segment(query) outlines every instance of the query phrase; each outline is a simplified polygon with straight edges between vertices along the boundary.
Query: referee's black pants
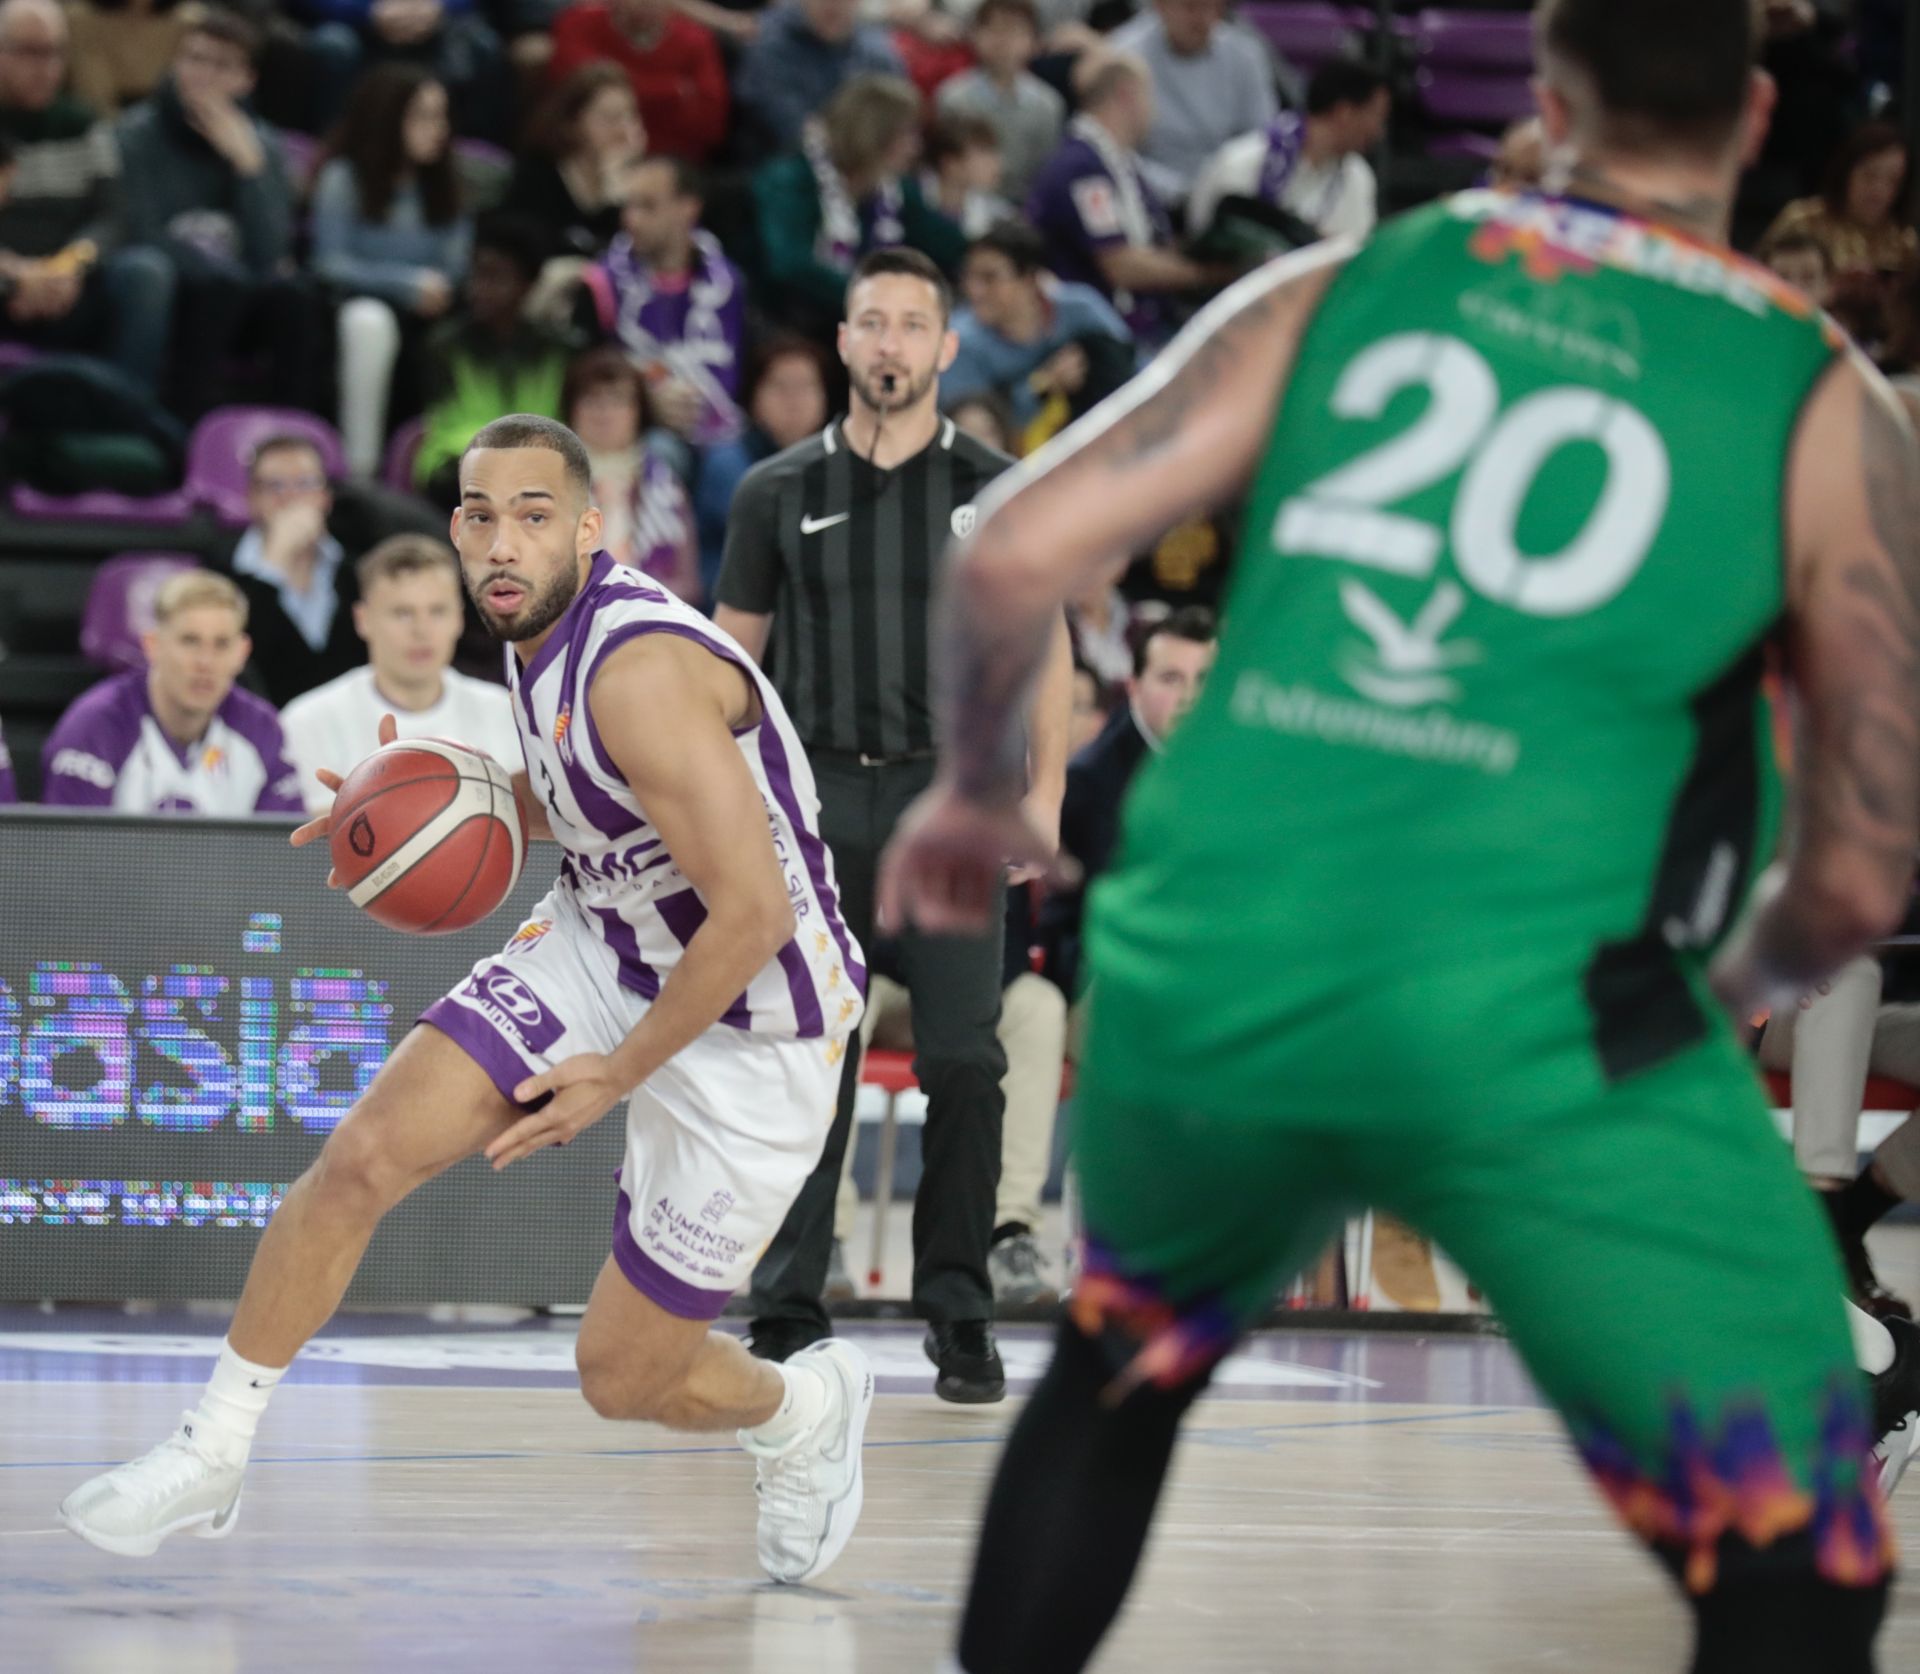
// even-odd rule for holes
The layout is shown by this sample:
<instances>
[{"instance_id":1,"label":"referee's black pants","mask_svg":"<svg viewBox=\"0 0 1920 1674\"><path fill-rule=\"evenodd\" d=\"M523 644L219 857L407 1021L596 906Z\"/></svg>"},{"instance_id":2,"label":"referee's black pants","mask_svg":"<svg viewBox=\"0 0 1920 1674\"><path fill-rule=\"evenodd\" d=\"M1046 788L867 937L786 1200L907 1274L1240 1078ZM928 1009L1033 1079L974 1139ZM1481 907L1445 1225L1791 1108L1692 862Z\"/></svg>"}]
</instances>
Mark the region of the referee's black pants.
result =
<instances>
[{"instance_id":1,"label":"referee's black pants","mask_svg":"<svg viewBox=\"0 0 1920 1674\"><path fill-rule=\"evenodd\" d=\"M896 939L900 979L911 997L917 1080L929 1100L921 1142L923 1171L914 1206L912 1298L916 1314L935 1323L992 1319L994 1302L987 1267L1000 1167L1006 1059L997 1036L1002 988L1005 899L997 897L988 932L975 936L930 936L907 930ZM932 782L932 759L864 766L856 756L818 751L810 753L821 802L821 834L832 852L845 922L872 959L876 878L882 850L910 802ZM835 1116L823 1155L754 1272L751 1294L755 1326L801 1324L826 1334L830 1324L821 1298L832 1245L835 1201L858 1090L861 1057L857 1038L849 1042Z\"/></svg>"}]
</instances>

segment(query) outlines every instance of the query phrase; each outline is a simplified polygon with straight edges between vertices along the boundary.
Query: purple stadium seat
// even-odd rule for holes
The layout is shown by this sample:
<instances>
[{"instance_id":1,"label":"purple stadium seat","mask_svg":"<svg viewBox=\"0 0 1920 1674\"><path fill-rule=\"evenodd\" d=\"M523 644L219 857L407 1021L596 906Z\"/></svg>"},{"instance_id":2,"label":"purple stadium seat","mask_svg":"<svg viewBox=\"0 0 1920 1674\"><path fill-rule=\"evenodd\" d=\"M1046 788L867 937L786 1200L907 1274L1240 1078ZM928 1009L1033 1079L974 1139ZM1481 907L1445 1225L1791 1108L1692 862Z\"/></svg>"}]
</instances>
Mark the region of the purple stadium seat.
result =
<instances>
[{"instance_id":1,"label":"purple stadium seat","mask_svg":"<svg viewBox=\"0 0 1920 1674\"><path fill-rule=\"evenodd\" d=\"M1444 126L1475 127L1502 127L1535 114L1536 107L1530 82L1524 75L1441 71L1422 68L1415 77L1420 106L1431 121Z\"/></svg>"},{"instance_id":2,"label":"purple stadium seat","mask_svg":"<svg viewBox=\"0 0 1920 1674\"><path fill-rule=\"evenodd\" d=\"M146 661L140 638L154 627L154 599L161 585L174 574L199 567L194 559L183 554L147 553L119 555L103 564L95 574L88 593L79 636L82 653L92 664L115 672L142 667Z\"/></svg>"},{"instance_id":3,"label":"purple stadium seat","mask_svg":"<svg viewBox=\"0 0 1920 1674\"><path fill-rule=\"evenodd\" d=\"M1402 26L1402 32L1412 42L1421 62L1429 68L1530 74L1534 63L1532 22L1530 15L1437 10L1422 11Z\"/></svg>"},{"instance_id":4,"label":"purple stadium seat","mask_svg":"<svg viewBox=\"0 0 1920 1674\"><path fill-rule=\"evenodd\" d=\"M1500 141L1491 135L1463 131L1438 136L1425 146L1425 155L1436 159L1469 161L1490 167L1500 153Z\"/></svg>"},{"instance_id":5,"label":"purple stadium seat","mask_svg":"<svg viewBox=\"0 0 1920 1674\"><path fill-rule=\"evenodd\" d=\"M390 437L382 464L382 483L394 492L409 493L414 492L414 464L424 436L424 418L416 417L402 424Z\"/></svg>"},{"instance_id":6,"label":"purple stadium seat","mask_svg":"<svg viewBox=\"0 0 1920 1674\"><path fill-rule=\"evenodd\" d=\"M470 166L510 173L514 165L513 153L482 140L461 137L454 140L452 148L456 159Z\"/></svg>"},{"instance_id":7,"label":"purple stadium seat","mask_svg":"<svg viewBox=\"0 0 1920 1674\"><path fill-rule=\"evenodd\" d=\"M1331 59L1359 54L1364 22L1350 8L1309 0L1305 3L1288 3L1284 0L1250 0L1238 8L1237 19L1264 37L1286 61L1310 72Z\"/></svg>"},{"instance_id":8,"label":"purple stadium seat","mask_svg":"<svg viewBox=\"0 0 1920 1674\"><path fill-rule=\"evenodd\" d=\"M246 503L248 470L253 452L262 440L274 435L297 435L314 442L329 478L344 476L346 468L340 437L329 423L302 410L261 407L222 407L207 414L196 427L189 444L185 492L193 502L209 507L224 523L242 527L249 519Z\"/></svg>"},{"instance_id":9,"label":"purple stadium seat","mask_svg":"<svg viewBox=\"0 0 1920 1674\"><path fill-rule=\"evenodd\" d=\"M190 522L196 508L193 498L183 489L149 497L131 496L103 489L76 495L53 495L21 485L12 490L10 508L20 516L65 521L101 521L169 525Z\"/></svg>"}]
</instances>

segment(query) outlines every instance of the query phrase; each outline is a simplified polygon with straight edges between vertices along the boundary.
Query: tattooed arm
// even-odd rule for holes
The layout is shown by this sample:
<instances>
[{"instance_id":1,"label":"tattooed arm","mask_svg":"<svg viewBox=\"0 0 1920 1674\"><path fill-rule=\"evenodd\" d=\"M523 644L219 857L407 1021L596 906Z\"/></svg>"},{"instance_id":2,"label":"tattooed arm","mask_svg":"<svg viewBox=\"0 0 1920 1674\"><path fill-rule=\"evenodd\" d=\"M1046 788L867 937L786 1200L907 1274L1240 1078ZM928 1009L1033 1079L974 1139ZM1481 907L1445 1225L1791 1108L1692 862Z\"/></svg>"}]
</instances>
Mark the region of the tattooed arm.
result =
<instances>
[{"instance_id":1,"label":"tattooed arm","mask_svg":"<svg viewBox=\"0 0 1920 1674\"><path fill-rule=\"evenodd\" d=\"M1920 447L1898 398L1863 360L1837 364L1807 407L1790 469L1787 582L1791 673L1796 706L1795 803L1790 858L1764 882L1762 898L1716 968L1716 983L1735 1004L1777 1003L1804 990L1897 924L1906 905L1920 834Z\"/></svg>"},{"instance_id":2,"label":"tattooed arm","mask_svg":"<svg viewBox=\"0 0 1920 1674\"><path fill-rule=\"evenodd\" d=\"M1136 380L996 484L982 500L980 524L950 567L943 628L940 700L944 767L966 795L984 800L1018 798L1022 762L1018 717L1042 669L1051 628L1065 602L1118 553L1138 550L1185 518L1225 502L1244 489L1258 463L1303 327L1353 248L1343 240L1264 267L1221 296Z\"/></svg>"},{"instance_id":3,"label":"tattooed arm","mask_svg":"<svg viewBox=\"0 0 1920 1674\"><path fill-rule=\"evenodd\" d=\"M883 866L879 894L880 921L891 929L911 920L930 933L978 931L990 923L1001 864L1009 862L1067 882L1072 870L1020 809L1027 765L1021 721L1040 682L1063 605L1118 554L1137 550L1186 517L1244 491L1261 456L1303 329L1353 246L1339 240L1263 268L1222 295L1142 376L996 484L981 500L981 522L949 568L937 663L941 767L937 783L902 820Z\"/></svg>"}]
</instances>

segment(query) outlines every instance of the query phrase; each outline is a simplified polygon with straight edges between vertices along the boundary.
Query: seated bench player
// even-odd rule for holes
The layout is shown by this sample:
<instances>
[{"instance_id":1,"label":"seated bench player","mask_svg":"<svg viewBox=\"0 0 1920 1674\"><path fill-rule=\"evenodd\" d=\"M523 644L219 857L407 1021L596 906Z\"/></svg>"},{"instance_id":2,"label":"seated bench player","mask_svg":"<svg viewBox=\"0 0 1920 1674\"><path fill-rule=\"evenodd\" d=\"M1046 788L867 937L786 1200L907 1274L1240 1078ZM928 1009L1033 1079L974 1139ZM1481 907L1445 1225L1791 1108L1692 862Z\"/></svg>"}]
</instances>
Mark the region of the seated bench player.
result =
<instances>
[{"instance_id":1,"label":"seated bench player","mask_svg":"<svg viewBox=\"0 0 1920 1674\"><path fill-rule=\"evenodd\" d=\"M573 1137L632 1096L609 1256L594 1285L576 1348L583 1395L598 1414L695 1432L735 1430L758 1466L760 1564L776 1582L808 1581L843 1549L861 1507L860 1447L875 1381L857 1348L824 1341L778 1366L710 1327L781 1222L824 1149L849 1036L859 1025L866 971L842 917L810 768L775 691L737 643L651 581L607 557L583 443L558 422L518 414L483 427L464 456L453 530L467 589L488 628L511 648L505 662L526 770L514 779L532 830L561 844L560 876L527 925L420 1019L288 1193L263 1236L211 1382L178 1431L146 1456L77 1487L60 1508L64 1525L106 1551L142 1556L181 1528L216 1537L232 1529L255 1428L290 1361L335 1310L381 1217L415 1187L479 1151L499 1170ZM296 844L326 835L325 815L295 833Z\"/></svg>"},{"instance_id":2,"label":"seated bench player","mask_svg":"<svg viewBox=\"0 0 1920 1674\"><path fill-rule=\"evenodd\" d=\"M359 597L352 607L353 626L369 652L366 663L292 700L282 714L288 754L298 770L309 813L328 811L333 795L316 776L321 767L355 760L373 746L382 714L394 714L400 736L449 739L475 747L511 769L521 764L520 748L506 688L461 673L450 666L464 625L460 574L455 553L436 537L401 533L379 543L356 564Z\"/></svg>"},{"instance_id":3,"label":"seated bench player","mask_svg":"<svg viewBox=\"0 0 1920 1674\"><path fill-rule=\"evenodd\" d=\"M190 570L164 582L155 600L155 629L143 639L148 666L111 676L87 690L66 709L44 747L43 801L49 805L111 809L124 812L242 816L254 813L298 813L301 802L294 771L286 759L280 718L272 705L234 684L250 653L247 601L233 581L213 572Z\"/></svg>"}]
</instances>

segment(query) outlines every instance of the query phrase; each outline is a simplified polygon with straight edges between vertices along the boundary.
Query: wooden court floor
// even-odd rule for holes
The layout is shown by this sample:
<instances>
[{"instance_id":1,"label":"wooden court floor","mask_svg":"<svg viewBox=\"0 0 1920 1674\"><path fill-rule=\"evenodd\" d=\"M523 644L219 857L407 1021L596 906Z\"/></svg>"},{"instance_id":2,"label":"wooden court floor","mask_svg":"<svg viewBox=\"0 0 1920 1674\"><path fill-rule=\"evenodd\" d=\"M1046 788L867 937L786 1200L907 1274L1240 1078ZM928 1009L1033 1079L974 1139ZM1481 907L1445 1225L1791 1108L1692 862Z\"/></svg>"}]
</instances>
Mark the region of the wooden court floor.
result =
<instances>
[{"instance_id":1,"label":"wooden court floor","mask_svg":"<svg viewBox=\"0 0 1920 1674\"><path fill-rule=\"evenodd\" d=\"M760 1580L753 1556L751 1466L735 1448L595 1419L569 1384L571 1333L562 1326L432 1330L415 1321L337 1321L283 1387L262 1431L237 1532L222 1544L177 1538L149 1561L110 1559L56 1528L51 1509L75 1482L157 1441L195 1392L220 1328L211 1320L0 1313L0 1669L67 1674L237 1674L257 1670L664 1671L722 1674L916 1674L937 1669L961 1600L977 1507L1014 1406L962 1410L934 1401L911 1328L854 1328L880 1369L881 1397L869 1438L867 1511L854 1545L817 1588L780 1590ZM1131 1609L1098 1665L1104 1674L1403 1674L1677 1670L1685 1641L1683 1614L1580 1477L1505 1345L1497 1340L1294 1334L1260 1338L1197 1412ZM1920 1591L1900 1595L1883 1644L1884 1670L1920 1668ZM1008 1331L1009 1370L1026 1380L1045 1352L1041 1333ZM1909 1548L1920 1547L1920 1483L1895 1505Z\"/></svg>"}]
</instances>

